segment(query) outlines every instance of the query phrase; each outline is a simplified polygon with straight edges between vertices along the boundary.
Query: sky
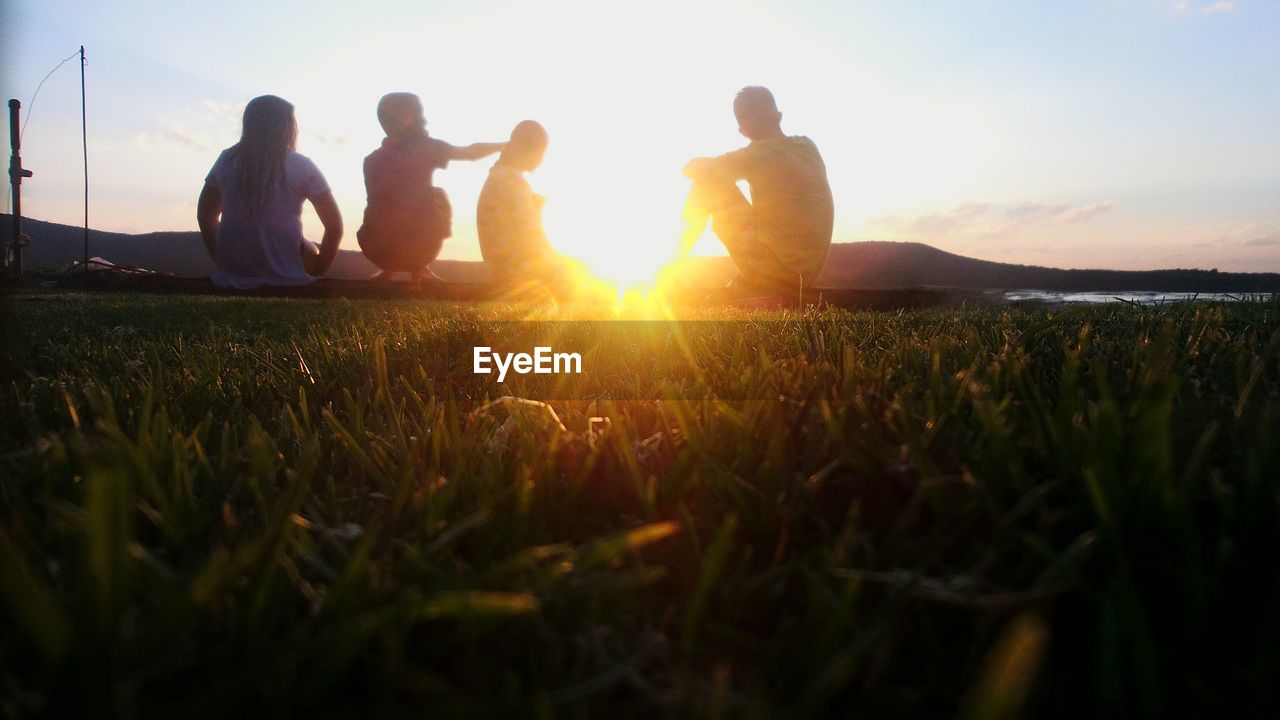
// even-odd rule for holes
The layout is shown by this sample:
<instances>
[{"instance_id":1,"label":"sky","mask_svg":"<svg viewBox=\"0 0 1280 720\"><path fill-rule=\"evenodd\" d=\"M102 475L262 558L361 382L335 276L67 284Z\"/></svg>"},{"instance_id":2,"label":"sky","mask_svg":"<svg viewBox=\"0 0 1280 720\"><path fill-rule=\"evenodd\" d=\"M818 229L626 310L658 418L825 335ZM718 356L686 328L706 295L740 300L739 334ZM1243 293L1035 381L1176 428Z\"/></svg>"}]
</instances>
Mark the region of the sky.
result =
<instances>
[{"instance_id":1,"label":"sky","mask_svg":"<svg viewBox=\"0 0 1280 720\"><path fill-rule=\"evenodd\" d=\"M779 101L785 133L812 137L824 156L836 204L835 241L912 240L981 259L1048 266L1135 269L1191 267L1280 272L1280 3L1275 0L1160 0L812 2L808 0L593 2L575 0L436 2L225 2L217 4L0 0L0 92L24 103L23 162L36 174L22 185L26 216L78 225L83 213L78 57L50 75L32 106L29 100L43 76L82 45L86 47L91 226L121 232L195 229L195 199L218 152L237 141L242 106L255 95L274 93L295 103L300 130L298 148L325 172L347 224L343 246L353 249L364 202L361 160L382 141L374 106L386 91L411 91L423 97L430 134L456 144L504 140L518 120L536 118L552 136L546 162L529 180L546 197L545 224L556 247L604 266L650 262L676 246L687 159L741 147L731 109L733 93L749 83L769 86ZM454 163L435 177L454 203L454 236L445 244L444 258L478 259L473 206L492 160ZM709 234L696 247L698 253L722 252ZM307 237L319 240L319 223L307 210Z\"/></svg>"}]
</instances>

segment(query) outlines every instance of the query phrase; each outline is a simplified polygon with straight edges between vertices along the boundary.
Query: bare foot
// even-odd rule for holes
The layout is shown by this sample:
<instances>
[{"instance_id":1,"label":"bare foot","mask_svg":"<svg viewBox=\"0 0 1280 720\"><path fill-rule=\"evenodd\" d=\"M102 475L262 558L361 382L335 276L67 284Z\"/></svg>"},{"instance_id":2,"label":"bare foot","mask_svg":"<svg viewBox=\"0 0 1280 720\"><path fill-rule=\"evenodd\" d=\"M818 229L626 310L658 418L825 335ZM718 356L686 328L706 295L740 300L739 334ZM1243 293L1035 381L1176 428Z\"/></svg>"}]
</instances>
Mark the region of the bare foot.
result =
<instances>
[{"instance_id":1,"label":"bare foot","mask_svg":"<svg viewBox=\"0 0 1280 720\"><path fill-rule=\"evenodd\" d=\"M413 283L425 282L430 283L441 282L445 282L441 277L436 274L428 267L425 267L413 274L412 279Z\"/></svg>"}]
</instances>

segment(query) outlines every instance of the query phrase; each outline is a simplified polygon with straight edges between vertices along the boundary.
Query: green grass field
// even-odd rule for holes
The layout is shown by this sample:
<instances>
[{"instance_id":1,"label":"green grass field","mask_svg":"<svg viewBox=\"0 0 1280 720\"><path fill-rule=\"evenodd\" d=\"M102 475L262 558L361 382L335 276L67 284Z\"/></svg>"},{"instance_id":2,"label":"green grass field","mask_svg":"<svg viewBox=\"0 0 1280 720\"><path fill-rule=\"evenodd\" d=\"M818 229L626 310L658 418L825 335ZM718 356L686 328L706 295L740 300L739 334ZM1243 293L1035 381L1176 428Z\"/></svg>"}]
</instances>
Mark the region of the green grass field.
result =
<instances>
[{"instance_id":1,"label":"green grass field","mask_svg":"<svg viewBox=\"0 0 1280 720\"><path fill-rule=\"evenodd\" d=\"M404 302L280 300L52 293L0 297L0 475L0 715L23 717L74 709L149 717L299 714L367 716L1040 717L1209 715L1234 709L1265 716L1280 703L1280 303L965 309L899 313L706 311L703 325L516 324L518 309ZM506 333L532 339L552 327L588 345L582 376L524 376L501 385L468 372L471 344ZM506 393L551 404L491 401Z\"/></svg>"}]
</instances>

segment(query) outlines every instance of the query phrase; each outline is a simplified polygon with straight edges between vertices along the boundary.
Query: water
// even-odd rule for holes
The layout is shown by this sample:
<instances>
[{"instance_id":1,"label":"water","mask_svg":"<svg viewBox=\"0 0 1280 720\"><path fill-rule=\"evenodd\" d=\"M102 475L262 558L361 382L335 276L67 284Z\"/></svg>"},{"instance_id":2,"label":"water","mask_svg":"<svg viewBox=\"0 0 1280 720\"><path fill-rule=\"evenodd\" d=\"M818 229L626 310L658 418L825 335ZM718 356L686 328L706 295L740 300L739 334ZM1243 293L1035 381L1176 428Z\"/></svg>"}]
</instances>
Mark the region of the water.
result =
<instances>
[{"instance_id":1,"label":"water","mask_svg":"<svg viewBox=\"0 0 1280 720\"><path fill-rule=\"evenodd\" d=\"M1206 302L1238 301L1242 300L1267 301L1273 298L1273 293L1187 293L1140 291L1110 292L1072 292L1029 290L1004 291L1002 298L1010 302L1040 302L1052 305L1073 304L1097 304L1123 302L1147 305L1195 301Z\"/></svg>"}]
</instances>

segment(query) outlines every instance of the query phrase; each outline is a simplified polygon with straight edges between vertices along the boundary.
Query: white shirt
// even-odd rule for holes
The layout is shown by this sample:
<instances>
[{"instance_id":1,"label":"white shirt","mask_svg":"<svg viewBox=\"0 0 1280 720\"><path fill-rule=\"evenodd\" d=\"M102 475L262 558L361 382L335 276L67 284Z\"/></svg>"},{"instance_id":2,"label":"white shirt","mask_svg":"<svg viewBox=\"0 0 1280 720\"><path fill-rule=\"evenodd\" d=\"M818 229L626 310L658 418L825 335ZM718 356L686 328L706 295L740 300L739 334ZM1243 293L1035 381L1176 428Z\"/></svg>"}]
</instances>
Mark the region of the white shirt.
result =
<instances>
[{"instance_id":1,"label":"white shirt","mask_svg":"<svg viewBox=\"0 0 1280 720\"><path fill-rule=\"evenodd\" d=\"M236 172L233 149L229 148L221 153L205 180L220 189L222 201L222 214L215 251L216 268L210 279L218 287L244 289L270 286L307 284L314 279L304 271L300 252L303 241L301 214L303 201L331 191L317 166L308 158L294 151L288 151L283 161L284 182L276 184L257 215L252 214L242 194L236 191Z\"/></svg>"}]
</instances>

